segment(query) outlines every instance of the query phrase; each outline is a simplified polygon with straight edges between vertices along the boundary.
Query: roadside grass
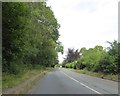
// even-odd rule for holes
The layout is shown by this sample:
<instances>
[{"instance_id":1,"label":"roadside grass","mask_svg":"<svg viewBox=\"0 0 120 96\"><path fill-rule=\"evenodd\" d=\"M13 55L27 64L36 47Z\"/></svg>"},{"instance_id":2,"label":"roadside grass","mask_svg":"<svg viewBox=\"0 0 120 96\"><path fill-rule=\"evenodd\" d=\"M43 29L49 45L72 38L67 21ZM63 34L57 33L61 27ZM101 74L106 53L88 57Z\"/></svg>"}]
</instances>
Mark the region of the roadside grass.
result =
<instances>
[{"instance_id":1,"label":"roadside grass","mask_svg":"<svg viewBox=\"0 0 120 96\"><path fill-rule=\"evenodd\" d=\"M5 73L2 74L2 90L4 90L10 88L11 88L18 85L28 79L31 78L31 77L41 73L44 71L48 71L51 69L49 68L42 68L38 69L40 68L35 69L37 68L33 69L29 70L31 69L24 70L20 70L23 71L22 74L17 74L17 75Z\"/></svg>"},{"instance_id":2,"label":"roadside grass","mask_svg":"<svg viewBox=\"0 0 120 96\"><path fill-rule=\"evenodd\" d=\"M0 66L0 71L1 69L0 74L0 96L2 95L2 66ZM0 59L1 59L1 58L0 57Z\"/></svg>"},{"instance_id":3,"label":"roadside grass","mask_svg":"<svg viewBox=\"0 0 120 96\"><path fill-rule=\"evenodd\" d=\"M70 68L68 69L79 73L86 74L92 76L98 77L104 79L115 81L120 81L118 78L118 75L107 74L101 73L93 72L86 70L74 69L70 69Z\"/></svg>"},{"instance_id":4,"label":"roadside grass","mask_svg":"<svg viewBox=\"0 0 120 96\"><path fill-rule=\"evenodd\" d=\"M2 76L0 76L0 96L2 93Z\"/></svg>"}]
</instances>

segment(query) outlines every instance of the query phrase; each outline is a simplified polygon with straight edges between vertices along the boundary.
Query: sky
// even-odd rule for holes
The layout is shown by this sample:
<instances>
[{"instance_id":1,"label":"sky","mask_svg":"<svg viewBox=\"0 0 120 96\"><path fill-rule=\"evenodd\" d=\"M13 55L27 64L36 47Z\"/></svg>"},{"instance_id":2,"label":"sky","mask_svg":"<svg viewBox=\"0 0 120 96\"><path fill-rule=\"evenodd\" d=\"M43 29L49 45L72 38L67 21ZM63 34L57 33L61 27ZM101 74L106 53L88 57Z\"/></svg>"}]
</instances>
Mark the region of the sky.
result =
<instances>
[{"instance_id":1,"label":"sky","mask_svg":"<svg viewBox=\"0 0 120 96\"><path fill-rule=\"evenodd\" d=\"M62 44L64 47L64 52L63 56L61 53L58 54L60 63L62 62L67 52L67 49L70 48L79 49L80 51L80 48L85 47L88 49L88 48L92 48L96 46L96 45L100 45L106 48L107 46L108 48L109 44L105 42L108 41L113 42L114 40L118 40L118 1L120 0L47 0L47 5L50 6L51 6L51 8L54 13L55 17L60 25L59 32L60 35L59 40Z\"/></svg>"}]
</instances>

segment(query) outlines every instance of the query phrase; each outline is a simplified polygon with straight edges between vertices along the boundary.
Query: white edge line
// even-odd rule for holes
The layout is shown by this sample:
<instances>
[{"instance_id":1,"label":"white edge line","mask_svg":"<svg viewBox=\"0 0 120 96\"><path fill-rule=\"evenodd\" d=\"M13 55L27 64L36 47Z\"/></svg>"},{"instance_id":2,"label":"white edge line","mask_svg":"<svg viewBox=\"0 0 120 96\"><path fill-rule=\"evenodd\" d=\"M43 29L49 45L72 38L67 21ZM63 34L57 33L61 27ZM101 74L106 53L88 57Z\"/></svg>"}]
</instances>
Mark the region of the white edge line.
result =
<instances>
[{"instance_id":1,"label":"white edge line","mask_svg":"<svg viewBox=\"0 0 120 96\"><path fill-rule=\"evenodd\" d=\"M75 79L71 77L65 73L61 71L61 72L71 79L75 81L76 82L77 82L83 86L93 91L98 94L102 94L101 93L95 90L84 84Z\"/></svg>"}]
</instances>

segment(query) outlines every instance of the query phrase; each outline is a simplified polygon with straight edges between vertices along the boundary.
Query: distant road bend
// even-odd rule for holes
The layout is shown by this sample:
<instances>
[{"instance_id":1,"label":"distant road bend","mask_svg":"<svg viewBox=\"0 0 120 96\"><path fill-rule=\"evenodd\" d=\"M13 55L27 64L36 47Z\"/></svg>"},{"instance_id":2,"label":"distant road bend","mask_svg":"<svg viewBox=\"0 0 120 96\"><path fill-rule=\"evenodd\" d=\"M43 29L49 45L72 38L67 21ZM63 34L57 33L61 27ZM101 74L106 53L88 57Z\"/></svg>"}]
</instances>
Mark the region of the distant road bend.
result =
<instances>
[{"instance_id":1,"label":"distant road bend","mask_svg":"<svg viewBox=\"0 0 120 96\"><path fill-rule=\"evenodd\" d=\"M112 81L99 78L82 74L68 70L64 68L55 68L50 72L48 73L40 80L31 88L24 93L33 94L118 94L118 82L116 82Z\"/></svg>"}]
</instances>

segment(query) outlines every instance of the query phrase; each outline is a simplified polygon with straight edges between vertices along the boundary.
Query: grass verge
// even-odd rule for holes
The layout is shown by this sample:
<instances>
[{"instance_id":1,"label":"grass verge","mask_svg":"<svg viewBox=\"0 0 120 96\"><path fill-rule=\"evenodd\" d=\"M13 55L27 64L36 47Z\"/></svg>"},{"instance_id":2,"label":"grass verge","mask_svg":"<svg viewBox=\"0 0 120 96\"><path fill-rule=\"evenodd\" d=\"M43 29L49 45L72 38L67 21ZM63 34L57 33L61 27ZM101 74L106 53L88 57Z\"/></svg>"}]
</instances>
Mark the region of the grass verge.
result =
<instances>
[{"instance_id":1,"label":"grass verge","mask_svg":"<svg viewBox=\"0 0 120 96\"><path fill-rule=\"evenodd\" d=\"M2 76L0 76L0 96L2 93Z\"/></svg>"},{"instance_id":2,"label":"grass verge","mask_svg":"<svg viewBox=\"0 0 120 96\"><path fill-rule=\"evenodd\" d=\"M115 81L118 81L116 82L120 81L118 78L118 75L106 74L102 73L92 72L87 70L73 69L68 69L79 73L86 74L92 76L98 77L104 79Z\"/></svg>"},{"instance_id":3,"label":"grass verge","mask_svg":"<svg viewBox=\"0 0 120 96\"><path fill-rule=\"evenodd\" d=\"M41 73L38 77L33 80L32 80L25 85L23 87L19 88L20 89L16 91L15 94L25 94L25 91L27 91L33 86L33 84L34 86L36 82L41 79L41 77L45 75L48 71L45 71ZM27 94L28 94L32 94L30 92L32 91L29 91L29 93L27 92Z\"/></svg>"},{"instance_id":4,"label":"grass verge","mask_svg":"<svg viewBox=\"0 0 120 96\"><path fill-rule=\"evenodd\" d=\"M38 67L37 69L33 69L29 70L31 69L27 70L23 70L25 71L21 70L23 71L22 74L17 74L17 75L5 73L1 74L3 75L2 78L2 89L3 91L7 89L11 88L20 84L30 78L34 76L43 72L44 71L48 71L51 69L49 68L41 68L39 69Z\"/></svg>"}]
</instances>

